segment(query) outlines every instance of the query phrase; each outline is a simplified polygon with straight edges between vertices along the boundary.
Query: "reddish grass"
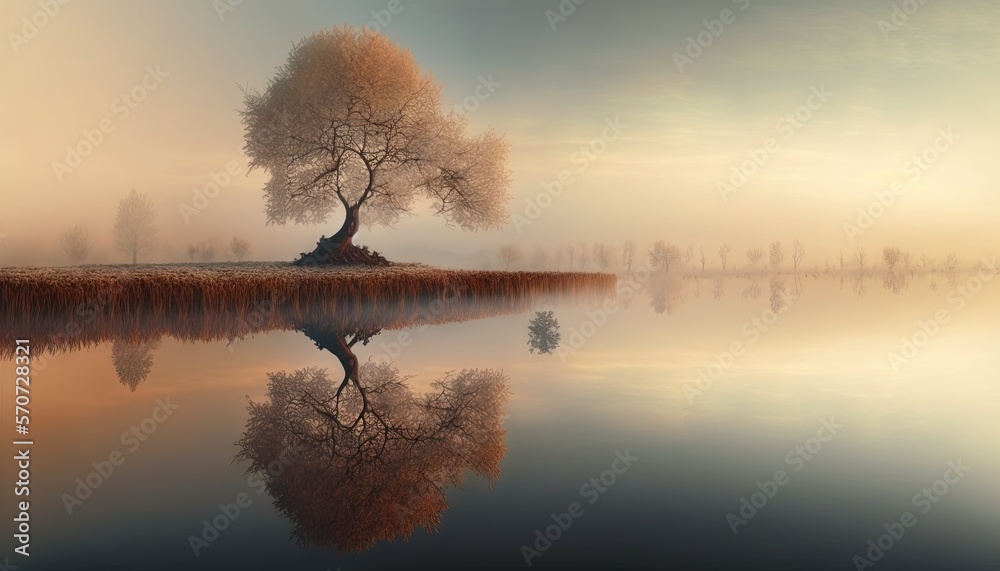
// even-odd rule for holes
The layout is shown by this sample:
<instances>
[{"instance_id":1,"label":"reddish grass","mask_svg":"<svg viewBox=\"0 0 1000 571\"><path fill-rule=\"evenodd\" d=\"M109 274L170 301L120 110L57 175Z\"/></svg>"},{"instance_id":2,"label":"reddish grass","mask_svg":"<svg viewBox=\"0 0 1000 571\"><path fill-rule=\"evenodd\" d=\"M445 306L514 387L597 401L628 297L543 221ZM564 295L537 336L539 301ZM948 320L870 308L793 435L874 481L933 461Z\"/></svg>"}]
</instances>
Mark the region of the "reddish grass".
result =
<instances>
[{"instance_id":1,"label":"reddish grass","mask_svg":"<svg viewBox=\"0 0 1000 571\"><path fill-rule=\"evenodd\" d=\"M7 268L0 271L0 358L11 358L15 339L30 339L34 352L71 350L117 339L141 343L167 335L188 341L232 340L263 331L297 329L304 323L317 323L338 330L391 329L525 312L542 300L571 301L608 298L614 294L617 278L609 274L443 270L415 264L397 264L387 267L300 267L285 263L236 263L127 266L88 266L69 268Z\"/></svg>"}]
</instances>

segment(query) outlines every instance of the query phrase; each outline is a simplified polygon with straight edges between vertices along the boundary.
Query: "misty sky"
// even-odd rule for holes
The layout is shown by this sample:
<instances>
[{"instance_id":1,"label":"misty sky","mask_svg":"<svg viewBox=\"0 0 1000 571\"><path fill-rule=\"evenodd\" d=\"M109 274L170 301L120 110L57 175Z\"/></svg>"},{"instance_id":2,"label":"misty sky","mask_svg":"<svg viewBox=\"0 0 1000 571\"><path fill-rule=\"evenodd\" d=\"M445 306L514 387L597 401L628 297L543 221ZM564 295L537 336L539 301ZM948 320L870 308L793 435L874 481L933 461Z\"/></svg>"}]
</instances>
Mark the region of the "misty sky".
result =
<instances>
[{"instance_id":1,"label":"misty sky","mask_svg":"<svg viewBox=\"0 0 1000 571\"><path fill-rule=\"evenodd\" d=\"M806 244L805 265L820 265L841 248L852 249L843 227L898 180L906 189L857 241L873 249L893 243L937 256L954 249L969 258L991 251L1000 231L996 150L1000 148L1000 5L991 0L929 1L892 30L893 1L585 1L563 20L545 13L559 10L558 0L480 2L400 0L401 9L380 29L436 75L450 104L484 93L469 117L473 131L492 125L512 144L511 224L502 232L464 233L421 211L392 229L362 230L357 242L372 245L392 259L418 259L441 264L447 254L470 255L501 244L634 239L644 245L655 239L705 246L708 254L727 240L740 255L746 247L799 238ZM257 259L291 259L337 227L265 226L262 172L244 176L240 86L263 88L294 42L317 30L341 25L364 26L392 2L246 1L222 13L224 1L76 1L43 19L38 1L10 0L0 5L4 36L0 173L0 265L62 263L57 234L77 223L89 228L97 262L127 262L111 250L111 228L117 203L133 187L152 196L158 207L161 244L152 261L185 260L190 243L215 238L221 249L234 234L250 239ZM186 222L178 208L235 160L239 172L205 208ZM574 179L531 224L515 228L515 217L566 169ZM111 128L89 156L69 172L52 166L102 122ZM724 201L719 188L754 149L764 149L773 140L763 166L740 187L731 186ZM601 136L615 119L626 128L590 158L578 151ZM720 18L725 8L732 12L715 38L704 22ZM941 157L923 168L907 161L925 151ZM145 81L143 101L121 98ZM707 47L686 53L699 34ZM34 34L22 18L45 22ZM782 119L798 110L805 121Z\"/></svg>"}]
</instances>

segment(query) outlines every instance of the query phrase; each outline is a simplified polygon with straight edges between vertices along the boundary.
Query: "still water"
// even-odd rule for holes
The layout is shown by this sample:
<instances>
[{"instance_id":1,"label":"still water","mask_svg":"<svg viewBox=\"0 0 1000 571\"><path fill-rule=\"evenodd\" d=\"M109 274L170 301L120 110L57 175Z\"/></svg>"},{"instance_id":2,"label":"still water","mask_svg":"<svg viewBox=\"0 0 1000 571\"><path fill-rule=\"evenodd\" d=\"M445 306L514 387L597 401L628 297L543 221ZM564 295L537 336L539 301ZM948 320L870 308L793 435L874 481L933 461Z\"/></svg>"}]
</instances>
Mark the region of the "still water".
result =
<instances>
[{"instance_id":1,"label":"still water","mask_svg":"<svg viewBox=\"0 0 1000 571\"><path fill-rule=\"evenodd\" d=\"M508 569L519 568L606 569L996 569L1000 564L1000 413L1000 389L996 379L1000 281L971 282L975 274L921 276L811 276L729 280L657 277L611 300L543 301L499 312L465 307L459 323L440 317L382 329L370 323L327 325L323 316L297 329L261 331L242 339L178 340L168 332L139 332L56 352L32 378L31 558L19 569ZM289 431L334 437L320 426L331 397L318 394L340 385L352 355L357 357L356 385L370 388L369 436L337 441L338 458L321 454L334 448L329 439L303 455L288 450ZM552 354L529 353L528 320L549 309L560 324L561 344ZM3 359L4 427L12 422L14 358ZM273 399L286 403L280 420L258 411L256 426L249 405ZM278 460L270 484L247 470L257 460ZM13 495L2 507L6 522L14 516ZM434 401L414 396L430 391L445 395Z\"/></svg>"}]
</instances>

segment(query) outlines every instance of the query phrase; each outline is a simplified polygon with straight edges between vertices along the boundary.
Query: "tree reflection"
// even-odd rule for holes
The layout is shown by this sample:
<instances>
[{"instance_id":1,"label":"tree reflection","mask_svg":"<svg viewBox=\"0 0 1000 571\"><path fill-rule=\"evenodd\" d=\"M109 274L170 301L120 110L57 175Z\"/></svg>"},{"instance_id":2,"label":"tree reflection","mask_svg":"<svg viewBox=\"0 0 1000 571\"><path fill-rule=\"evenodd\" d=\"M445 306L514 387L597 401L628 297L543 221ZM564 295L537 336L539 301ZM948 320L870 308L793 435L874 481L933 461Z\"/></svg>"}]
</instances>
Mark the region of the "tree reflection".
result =
<instances>
[{"instance_id":1,"label":"tree reflection","mask_svg":"<svg viewBox=\"0 0 1000 571\"><path fill-rule=\"evenodd\" d=\"M544 312L536 312L535 317L529 321L529 337L528 342L529 348L529 352L533 353L537 350L541 354L551 354L559 345L561 338L558 320L554 318L554 311L546 311Z\"/></svg>"},{"instance_id":2,"label":"tree reflection","mask_svg":"<svg viewBox=\"0 0 1000 571\"><path fill-rule=\"evenodd\" d=\"M158 339L139 342L132 342L122 339L118 339L113 342L111 355L114 368L121 384L128 387L133 393L139 384L147 377L152 368L153 362L152 353L159 347L160 343Z\"/></svg>"},{"instance_id":3,"label":"tree reflection","mask_svg":"<svg viewBox=\"0 0 1000 571\"><path fill-rule=\"evenodd\" d=\"M909 288L909 279L903 271L898 272L890 270L886 272L883 284L884 289L897 295Z\"/></svg>"},{"instance_id":4,"label":"tree reflection","mask_svg":"<svg viewBox=\"0 0 1000 571\"><path fill-rule=\"evenodd\" d=\"M762 293L762 290L758 282L755 279L747 288L742 291L741 297L744 299L750 299L754 300L759 299Z\"/></svg>"},{"instance_id":5,"label":"tree reflection","mask_svg":"<svg viewBox=\"0 0 1000 571\"><path fill-rule=\"evenodd\" d=\"M786 305L787 292L783 281L773 277L769 285L770 293L769 301L771 310L776 313L781 313Z\"/></svg>"},{"instance_id":6,"label":"tree reflection","mask_svg":"<svg viewBox=\"0 0 1000 571\"><path fill-rule=\"evenodd\" d=\"M501 371L469 369L447 374L433 384L430 394L415 395L406 384L409 379L388 363L359 363L350 348L358 342L366 343L377 331L335 332L313 327L302 328L318 346L333 353L345 367L343 381L331 381L325 370L313 368L269 374L267 401L249 404L249 417L236 459L249 462L248 471L262 476L278 510L294 523L293 536L299 544L334 547L343 552L360 552L380 541L411 535L417 526L434 532L447 505L445 490L461 483L467 470L487 478L492 486L500 474L499 464L506 452L502 430L503 407L510 395L506 377Z\"/></svg>"},{"instance_id":7,"label":"tree reflection","mask_svg":"<svg viewBox=\"0 0 1000 571\"><path fill-rule=\"evenodd\" d=\"M860 272L857 276L854 283L853 289L859 300L864 298L864 296L867 292L867 287L865 283L865 276L864 272Z\"/></svg>"}]
</instances>

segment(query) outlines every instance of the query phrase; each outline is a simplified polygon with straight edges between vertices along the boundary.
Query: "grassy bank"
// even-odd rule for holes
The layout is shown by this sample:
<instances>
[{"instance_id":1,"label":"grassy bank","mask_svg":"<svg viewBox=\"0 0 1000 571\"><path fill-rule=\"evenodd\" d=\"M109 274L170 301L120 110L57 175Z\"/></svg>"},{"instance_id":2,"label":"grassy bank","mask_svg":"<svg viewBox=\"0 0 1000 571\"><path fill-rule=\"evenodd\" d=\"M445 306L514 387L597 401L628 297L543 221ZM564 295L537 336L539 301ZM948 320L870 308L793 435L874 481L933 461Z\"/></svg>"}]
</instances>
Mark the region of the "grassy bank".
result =
<instances>
[{"instance_id":1,"label":"grassy bank","mask_svg":"<svg viewBox=\"0 0 1000 571\"><path fill-rule=\"evenodd\" d=\"M261 331L298 329L307 323L340 330L398 328L523 312L540 302L604 298L613 294L617 279L609 274L443 270L415 264L402 264L377 268L307 268L284 263L233 263L124 266L87 266L64 268L4 268L0 272L0 356L5 356L16 338L30 338L36 350L68 350L118 338L137 342L166 335L189 340L237 339Z\"/></svg>"}]
</instances>

